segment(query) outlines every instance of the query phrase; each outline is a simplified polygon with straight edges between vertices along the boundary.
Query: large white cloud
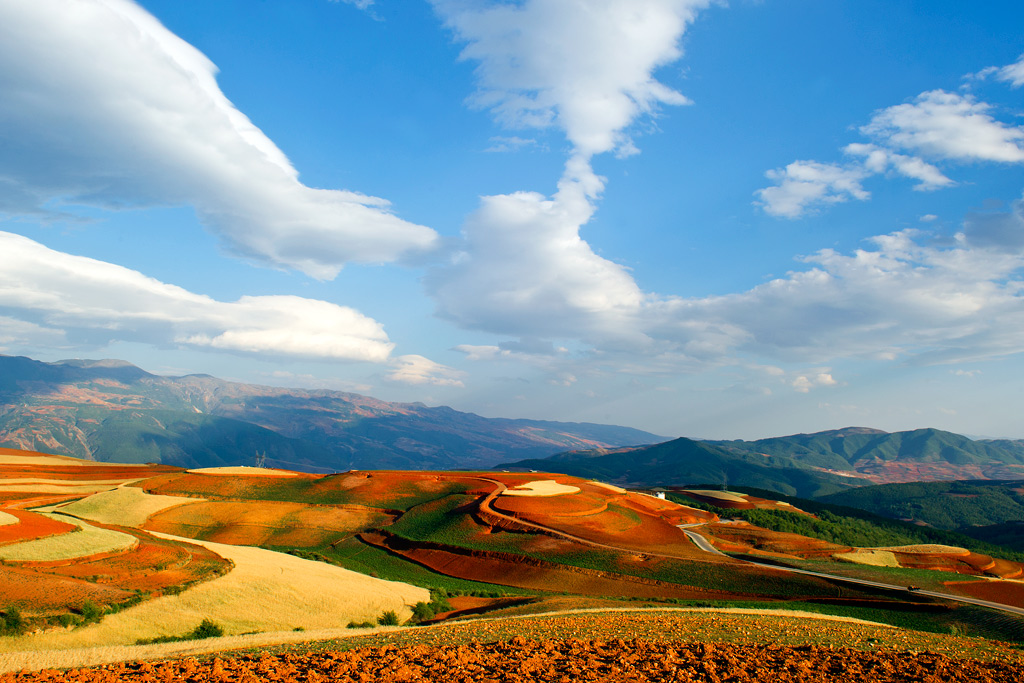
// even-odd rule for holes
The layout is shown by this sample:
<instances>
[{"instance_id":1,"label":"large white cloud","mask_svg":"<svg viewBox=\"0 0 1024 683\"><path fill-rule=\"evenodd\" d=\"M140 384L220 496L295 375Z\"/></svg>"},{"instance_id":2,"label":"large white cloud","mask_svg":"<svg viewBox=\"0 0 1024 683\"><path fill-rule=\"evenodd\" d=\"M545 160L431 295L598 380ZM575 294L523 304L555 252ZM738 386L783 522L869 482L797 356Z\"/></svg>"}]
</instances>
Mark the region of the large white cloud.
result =
<instances>
[{"instance_id":1,"label":"large white cloud","mask_svg":"<svg viewBox=\"0 0 1024 683\"><path fill-rule=\"evenodd\" d=\"M515 4L466 0L430 0L459 40L467 43L461 57L478 62L477 73L479 88L473 102L494 111L500 120L514 126L542 127L554 124L563 130L577 151L588 156L616 149L629 152L633 145L623 131L639 114L649 112L659 104L686 104L687 98L652 78L653 69L680 58L679 38L698 10L710 4L709 0L526 0Z\"/></svg>"},{"instance_id":2,"label":"large white cloud","mask_svg":"<svg viewBox=\"0 0 1024 683\"><path fill-rule=\"evenodd\" d=\"M23 236L0 231L0 317L0 323L8 330L0 339L10 344L30 337L35 343L67 348L98 347L114 341L136 341L164 346L177 345L271 356L387 363L393 347L381 324L353 309L326 302L293 296L245 296L234 302L224 302L149 278L136 271L102 261L55 251ZM10 325L2 320L18 321Z\"/></svg>"},{"instance_id":3,"label":"large white cloud","mask_svg":"<svg viewBox=\"0 0 1024 683\"><path fill-rule=\"evenodd\" d=\"M346 262L390 262L408 251L431 247L437 237L432 230L401 220L389 211L387 201L353 192L306 187L282 151L224 96L215 81L216 68L203 54L167 30L156 19L130 0L0 0L0 212L11 214L53 214L70 205L83 204L112 208L161 205L193 205L201 220L239 254L274 265L297 269L318 278L332 278Z\"/></svg>"},{"instance_id":4,"label":"large white cloud","mask_svg":"<svg viewBox=\"0 0 1024 683\"><path fill-rule=\"evenodd\" d=\"M644 295L625 268L596 254L579 232L591 217L605 182L592 171L592 156L613 151L624 154L637 152L628 130L640 115L652 113L659 104L684 105L686 98L653 78L656 69L681 57L680 36L708 0L526 0L517 4L457 0L431 0L458 40L468 43L461 56L477 62L478 90L472 101L493 111L498 120L515 127L558 127L573 145L557 192L550 197L531 191L486 197L464 226L463 243L450 264L433 269L425 280L428 291L437 301L439 315L469 328L522 336L566 337L643 345L645 338L631 319L643 304Z\"/></svg>"},{"instance_id":5,"label":"large white cloud","mask_svg":"<svg viewBox=\"0 0 1024 683\"><path fill-rule=\"evenodd\" d=\"M862 132L890 148L902 149L934 159L963 161L1024 162L1024 128L1007 125L995 120L990 113L992 106L970 96L938 90L921 93L913 102L890 107L875 113L868 125L861 128Z\"/></svg>"}]
</instances>

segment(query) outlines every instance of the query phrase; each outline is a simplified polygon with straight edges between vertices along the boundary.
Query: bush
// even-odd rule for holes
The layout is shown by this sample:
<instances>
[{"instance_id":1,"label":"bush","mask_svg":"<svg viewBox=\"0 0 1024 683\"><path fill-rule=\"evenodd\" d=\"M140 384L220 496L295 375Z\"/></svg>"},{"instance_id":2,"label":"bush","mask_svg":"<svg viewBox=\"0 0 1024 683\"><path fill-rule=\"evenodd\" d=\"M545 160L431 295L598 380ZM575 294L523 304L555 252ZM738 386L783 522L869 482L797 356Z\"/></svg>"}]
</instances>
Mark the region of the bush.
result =
<instances>
[{"instance_id":1,"label":"bush","mask_svg":"<svg viewBox=\"0 0 1024 683\"><path fill-rule=\"evenodd\" d=\"M362 628L371 628L375 625L370 621L366 621L360 622L351 621L347 624L347 628L351 629Z\"/></svg>"},{"instance_id":2,"label":"bush","mask_svg":"<svg viewBox=\"0 0 1024 683\"><path fill-rule=\"evenodd\" d=\"M223 629L217 624L206 617L185 639L194 640L223 636Z\"/></svg>"},{"instance_id":3,"label":"bush","mask_svg":"<svg viewBox=\"0 0 1024 683\"><path fill-rule=\"evenodd\" d=\"M430 620L436 615L431 603L420 601L415 604L412 610L412 620L414 623L418 623Z\"/></svg>"},{"instance_id":4,"label":"bush","mask_svg":"<svg viewBox=\"0 0 1024 683\"><path fill-rule=\"evenodd\" d=\"M377 620L378 624L384 626L398 626L400 623L399 618L396 612L392 610L389 610L384 612Z\"/></svg>"},{"instance_id":5,"label":"bush","mask_svg":"<svg viewBox=\"0 0 1024 683\"><path fill-rule=\"evenodd\" d=\"M16 635L22 633L26 630L26 624L19 611L15 606L9 606L0 618L0 635Z\"/></svg>"},{"instance_id":6,"label":"bush","mask_svg":"<svg viewBox=\"0 0 1024 683\"><path fill-rule=\"evenodd\" d=\"M83 625L93 623L97 623L102 620L105 611L95 603L90 600L86 600L81 606L80 611Z\"/></svg>"},{"instance_id":7,"label":"bush","mask_svg":"<svg viewBox=\"0 0 1024 683\"><path fill-rule=\"evenodd\" d=\"M181 636L162 636L151 639L141 639L135 642L140 645L177 642L210 638L223 636L223 629L218 624L207 618L188 634Z\"/></svg>"}]
</instances>

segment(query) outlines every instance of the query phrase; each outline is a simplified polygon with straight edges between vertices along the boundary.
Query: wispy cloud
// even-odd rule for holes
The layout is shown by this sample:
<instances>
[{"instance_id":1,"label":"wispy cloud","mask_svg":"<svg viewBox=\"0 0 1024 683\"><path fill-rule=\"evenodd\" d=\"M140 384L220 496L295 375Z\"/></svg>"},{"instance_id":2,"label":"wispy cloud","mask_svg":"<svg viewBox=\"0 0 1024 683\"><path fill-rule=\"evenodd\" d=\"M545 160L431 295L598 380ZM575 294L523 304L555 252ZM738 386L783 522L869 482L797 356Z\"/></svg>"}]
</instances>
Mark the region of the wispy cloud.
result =
<instances>
[{"instance_id":1,"label":"wispy cloud","mask_svg":"<svg viewBox=\"0 0 1024 683\"><path fill-rule=\"evenodd\" d=\"M173 205L192 205L205 226L220 236L231 252L278 267L293 268L320 279L332 278L346 262L392 262L408 252L430 248L437 238L433 230L397 218L385 200L345 190L319 189L305 186L284 153L224 96L216 82L217 69L204 55L163 27L154 17L130 0L0 2L0 118L5 122L0 133L0 213L50 215L77 204L115 209Z\"/></svg>"},{"instance_id":2,"label":"wispy cloud","mask_svg":"<svg viewBox=\"0 0 1024 683\"><path fill-rule=\"evenodd\" d=\"M466 373L435 362L420 355L406 355L396 358L393 364L394 369L385 376L387 380L406 384L457 387L465 387L462 379Z\"/></svg>"},{"instance_id":3,"label":"wispy cloud","mask_svg":"<svg viewBox=\"0 0 1024 683\"><path fill-rule=\"evenodd\" d=\"M867 200L870 196L860 184L870 176L890 173L916 180L915 190L930 191L954 185L955 181L944 174L935 164L945 162L981 162L1024 163L1024 128L1003 123L993 118L991 105L978 101L972 95L933 90L918 95L913 101L876 111L869 122L858 130L873 142L849 144L842 150L855 161L843 165L813 161L796 161L784 168L768 171L766 175L776 184L757 191L758 203L769 214L787 218L797 218L814 209L850 199Z\"/></svg>"}]
</instances>

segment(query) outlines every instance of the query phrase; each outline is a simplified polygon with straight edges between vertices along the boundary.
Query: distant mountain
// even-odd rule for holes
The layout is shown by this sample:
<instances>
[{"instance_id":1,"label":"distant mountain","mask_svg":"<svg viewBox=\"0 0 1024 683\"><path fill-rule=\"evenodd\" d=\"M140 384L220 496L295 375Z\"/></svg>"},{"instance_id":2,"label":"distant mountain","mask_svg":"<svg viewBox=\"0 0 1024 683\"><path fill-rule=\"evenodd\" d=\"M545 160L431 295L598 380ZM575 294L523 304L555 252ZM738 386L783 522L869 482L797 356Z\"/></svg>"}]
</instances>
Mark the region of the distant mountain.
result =
<instances>
[{"instance_id":1,"label":"distant mountain","mask_svg":"<svg viewBox=\"0 0 1024 683\"><path fill-rule=\"evenodd\" d=\"M758 487L790 495L811 497L876 483L970 479L1024 479L1024 441L974 441L966 437L932 428L892 433L857 426L843 429L750 441L697 441L682 439L643 448L610 450L592 449L558 454L547 459L505 463L499 467L556 471L579 476L590 476L612 482L645 486L686 485L705 482Z\"/></svg>"},{"instance_id":2,"label":"distant mountain","mask_svg":"<svg viewBox=\"0 0 1024 683\"><path fill-rule=\"evenodd\" d=\"M877 483L968 479L1001 479L1024 478L1024 442L1004 440L975 441L960 435L936 429L918 429L912 431L889 433L873 429L852 427L845 429L749 441L712 441L708 442L733 451L788 457L806 466L839 473L844 472L858 475Z\"/></svg>"},{"instance_id":3,"label":"distant mountain","mask_svg":"<svg viewBox=\"0 0 1024 683\"><path fill-rule=\"evenodd\" d=\"M154 375L121 360L72 360L49 363L0 354L0 445L104 461L164 463L188 467L251 464L261 455L269 465L313 471L378 468L401 469L485 468L511 458L542 457L568 449L612 447L662 441L666 438L635 429L596 424L486 418L448 408L388 402L352 393L279 388L230 382L205 375L167 377Z\"/></svg>"},{"instance_id":4,"label":"distant mountain","mask_svg":"<svg viewBox=\"0 0 1024 683\"><path fill-rule=\"evenodd\" d=\"M712 443L680 438L665 443L632 449L596 450L563 453L544 459L532 459L498 465L496 469L532 469L540 471L552 471L631 486L681 486L708 482L722 484L755 487L803 497L811 497L871 483L854 475L844 476L814 469L787 455L766 455L725 448Z\"/></svg>"}]
</instances>

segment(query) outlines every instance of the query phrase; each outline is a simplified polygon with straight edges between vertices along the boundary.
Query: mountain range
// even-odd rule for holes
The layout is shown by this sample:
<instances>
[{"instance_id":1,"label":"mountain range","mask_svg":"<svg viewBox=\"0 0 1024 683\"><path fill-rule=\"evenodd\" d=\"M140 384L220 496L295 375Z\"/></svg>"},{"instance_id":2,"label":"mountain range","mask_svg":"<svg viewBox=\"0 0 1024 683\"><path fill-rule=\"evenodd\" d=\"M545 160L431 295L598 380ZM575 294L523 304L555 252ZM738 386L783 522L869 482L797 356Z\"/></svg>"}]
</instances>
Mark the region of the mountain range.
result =
<instances>
[{"instance_id":1,"label":"mountain range","mask_svg":"<svg viewBox=\"0 0 1024 683\"><path fill-rule=\"evenodd\" d=\"M541 457L569 449L610 447L662 441L666 438L632 428L583 423L488 418L443 407L429 407L419 403L392 403L357 394L333 391L289 389L231 382L204 375L173 377L154 375L121 360L70 360L48 363L22 357L0 356L0 445L111 462L156 462L187 467L263 464L315 472L360 469L425 469L484 468L511 458Z\"/></svg>"},{"instance_id":2,"label":"mountain range","mask_svg":"<svg viewBox=\"0 0 1024 683\"><path fill-rule=\"evenodd\" d=\"M554 471L635 486L674 486L707 483L758 487L809 498L872 484L919 481L1024 479L1024 440L977 440L935 428L892 433L860 427L747 441L674 440L632 428L594 424L493 418L417 403L393 403L358 394L323 390L291 389L225 381L208 375L160 376L118 360L69 360L50 363L0 354L0 445L111 462L153 462L188 467L260 464L316 472L356 469L529 469Z\"/></svg>"},{"instance_id":3,"label":"mountain range","mask_svg":"<svg viewBox=\"0 0 1024 683\"><path fill-rule=\"evenodd\" d=\"M855 427L752 441L699 441L683 438L649 446L619 449L589 449L558 454L550 457L502 464L500 468L547 470L634 486L657 486L706 484L757 487L803 497L814 497L872 484L916 481L1024 479L1024 444L1018 440L976 441L957 434L932 428L890 433L874 429Z\"/></svg>"}]
</instances>

